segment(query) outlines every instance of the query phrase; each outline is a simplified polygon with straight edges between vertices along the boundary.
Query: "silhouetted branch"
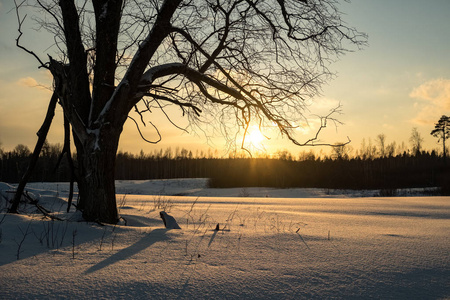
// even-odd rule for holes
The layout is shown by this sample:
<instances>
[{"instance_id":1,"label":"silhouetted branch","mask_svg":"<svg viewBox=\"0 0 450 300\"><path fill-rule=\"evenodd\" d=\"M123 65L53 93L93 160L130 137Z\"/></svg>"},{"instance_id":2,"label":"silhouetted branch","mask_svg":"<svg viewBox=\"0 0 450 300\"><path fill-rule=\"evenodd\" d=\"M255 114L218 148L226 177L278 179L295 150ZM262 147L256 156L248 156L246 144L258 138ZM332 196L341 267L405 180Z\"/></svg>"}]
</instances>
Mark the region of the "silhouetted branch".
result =
<instances>
[{"instance_id":1,"label":"silhouetted branch","mask_svg":"<svg viewBox=\"0 0 450 300\"><path fill-rule=\"evenodd\" d=\"M319 128L316 132L314 137L309 139L303 143L298 143L294 138L293 140L289 134L288 138L295 144L299 146L326 146L337 147L346 145L350 143L351 141L349 137L347 137L348 141L344 143L333 144L327 143L316 143L317 140L319 140L319 136L322 130L326 128L327 126L328 121L330 121L334 122L336 127L336 124L341 124L343 123L334 118L332 118L332 115L340 112L341 105L339 104L338 106L330 111L329 114L323 117L318 117L320 118L321 124Z\"/></svg>"},{"instance_id":2,"label":"silhouetted branch","mask_svg":"<svg viewBox=\"0 0 450 300\"><path fill-rule=\"evenodd\" d=\"M15 5L16 9L16 13L18 24L18 30L19 34L17 38L16 39L16 46L36 58L40 65L39 68L43 67L44 68L49 69L47 65L44 63L42 61L34 52L28 49L20 44L20 38L21 38L23 34L22 29L22 25L25 20L27 16L26 14L23 18L20 17L19 12L19 8L27 1L23 1L19 4L17 4L16 0L14 0Z\"/></svg>"},{"instance_id":3,"label":"silhouetted branch","mask_svg":"<svg viewBox=\"0 0 450 300\"><path fill-rule=\"evenodd\" d=\"M195 114L195 115L200 116L200 113L203 111L192 103L184 103L177 100L173 99L160 95L159 95L152 93L148 92L150 93L146 93L145 96L149 96L155 98L153 99L163 100L177 105L181 108L183 112L183 117L185 114L185 107L190 108L192 109Z\"/></svg>"},{"instance_id":4,"label":"silhouetted branch","mask_svg":"<svg viewBox=\"0 0 450 300\"><path fill-rule=\"evenodd\" d=\"M75 169L71 154L70 141L70 124L66 117L64 115L64 145L62 150L59 156L57 163L55 167L55 171L59 166L61 162L64 155L65 154L66 155L70 170L70 185L69 190L68 203L67 212L69 212L72 203L75 177Z\"/></svg>"},{"instance_id":5,"label":"silhouetted branch","mask_svg":"<svg viewBox=\"0 0 450 300\"><path fill-rule=\"evenodd\" d=\"M157 127L151 122L149 122L154 128L156 131L159 137L160 138L156 141L151 141L146 139L143 135L138 124L135 119L129 116L127 117L132 120L135 124L140 135L142 139L148 143L155 144L159 143L162 139L162 137Z\"/></svg>"},{"instance_id":6,"label":"silhouetted branch","mask_svg":"<svg viewBox=\"0 0 450 300\"><path fill-rule=\"evenodd\" d=\"M31 160L27 169L21 180L17 189L11 206L9 210L10 213L18 213L18 208L20 201L22 195L26 185L33 171L39 157L39 155L46 139L55 112L55 108L57 103L58 97L54 91L50 101L45 119L41 127L37 133L38 137L38 140L32 155Z\"/></svg>"}]
</instances>

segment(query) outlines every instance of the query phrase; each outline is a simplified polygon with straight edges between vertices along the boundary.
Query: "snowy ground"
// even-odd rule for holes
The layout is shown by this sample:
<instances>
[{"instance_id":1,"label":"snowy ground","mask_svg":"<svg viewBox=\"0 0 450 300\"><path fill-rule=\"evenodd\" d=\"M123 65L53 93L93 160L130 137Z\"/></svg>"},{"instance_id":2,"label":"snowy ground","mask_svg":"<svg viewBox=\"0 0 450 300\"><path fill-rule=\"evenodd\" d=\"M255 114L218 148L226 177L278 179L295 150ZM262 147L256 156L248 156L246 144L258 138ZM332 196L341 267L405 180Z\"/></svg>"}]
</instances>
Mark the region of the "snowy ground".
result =
<instances>
[{"instance_id":1,"label":"snowy ground","mask_svg":"<svg viewBox=\"0 0 450 300\"><path fill-rule=\"evenodd\" d=\"M362 192L334 191L315 189L206 189L206 180L185 180L131 181L117 181L119 210L127 225L103 226L79 221L79 215L73 211L65 213L68 184L43 183L29 184L27 188L38 199L40 204L66 221L54 221L44 217L31 206L20 206L29 213L18 215L0 214L0 299L237 299L325 299L329 298L360 299L450 299L450 197L361 197ZM177 220L182 230L166 230L159 216L163 209ZM0 183L0 205L5 208L8 186ZM219 224L220 231L213 230Z\"/></svg>"}]
</instances>

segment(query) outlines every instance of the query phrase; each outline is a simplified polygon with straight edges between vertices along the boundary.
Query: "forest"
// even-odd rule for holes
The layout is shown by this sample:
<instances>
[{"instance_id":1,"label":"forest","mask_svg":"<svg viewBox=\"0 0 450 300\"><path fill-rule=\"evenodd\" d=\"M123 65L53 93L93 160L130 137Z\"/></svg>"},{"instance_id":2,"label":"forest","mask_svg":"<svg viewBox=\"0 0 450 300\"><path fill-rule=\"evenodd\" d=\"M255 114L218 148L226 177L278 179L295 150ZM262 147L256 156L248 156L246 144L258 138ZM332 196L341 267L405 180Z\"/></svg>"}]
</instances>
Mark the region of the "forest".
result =
<instances>
[{"instance_id":1,"label":"forest","mask_svg":"<svg viewBox=\"0 0 450 300\"><path fill-rule=\"evenodd\" d=\"M289 188L293 187L343 189L380 189L388 196L393 196L398 188L438 187L440 194L450 194L450 169L445 162L445 157L436 150L428 151L422 150L420 145L413 144L410 150L405 145L385 144L383 135L378 135L376 142L362 140L361 148L355 151L348 145L334 147L330 154L316 153L312 150L300 152L297 157L285 150L277 152L273 155L261 154L251 158L244 152L229 153L227 157L220 157L217 151L200 152L177 148L159 149L147 154L142 151L138 154L118 151L116 163L116 180L137 180L183 178L209 178L209 186L216 188L243 187L266 187ZM58 144L50 144L46 142L30 180L34 182L62 182L70 180L70 169L66 159L59 157L63 147ZM0 151L0 181L12 183L17 183L26 170L32 152L25 145L17 145L13 151ZM76 154L73 158L76 163Z\"/></svg>"}]
</instances>

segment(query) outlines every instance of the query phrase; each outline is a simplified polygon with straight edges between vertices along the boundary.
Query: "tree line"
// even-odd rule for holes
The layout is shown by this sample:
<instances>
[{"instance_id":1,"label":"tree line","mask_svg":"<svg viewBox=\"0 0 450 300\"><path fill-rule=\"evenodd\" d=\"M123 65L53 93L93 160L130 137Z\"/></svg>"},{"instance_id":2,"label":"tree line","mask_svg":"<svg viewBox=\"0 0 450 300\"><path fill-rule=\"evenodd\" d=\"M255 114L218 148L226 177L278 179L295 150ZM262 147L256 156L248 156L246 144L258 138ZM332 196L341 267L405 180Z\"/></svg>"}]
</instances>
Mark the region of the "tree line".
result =
<instances>
[{"instance_id":1,"label":"tree line","mask_svg":"<svg viewBox=\"0 0 450 300\"><path fill-rule=\"evenodd\" d=\"M258 186L284 188L296 187L346 189L377 189L394 190L400 188L427 187L441 187L444 193L450 193L450 170L445 163L444 155L435 150L427 151L422 149L420 136L414 129L410 138L411 149L404 145L386 144L386 138L382 133L374 140L363 140L359 149L355 151L348 144L332 148L331 154L317 153L313 151L303 151L296 157L286 150L280 151L271 156L262 154L254 158L250 158L243 152L230 153L226 158L219 156L217 151L192 151L182 148L156 150L147 154L142 151L138 154L119 151L116 160L116 180L135 180L185 178L210 178L209 186L218 188ZM57 144L50 144L46 142L30 181L70 181L70 171L67 161L63 159L56 165L63 146ZM18 145L11 151L0 151L0 181L16 183L24 173L32 152L25 145ZM76 161L76 155L72 158Z\"/></svg>"},{"instance_id":2,"label":"tree line","mask_svg":"<svg viewBox=\"0 0 450 300\"><path fill-rule=\"evenodd\" d=\"M59 144L51 144L45 142L36 165L29 181L40 182L62 182L70 180L70 169L67 161L63 159L58 165L58 163L63 147ZM18 144L12 151L4 151L0 146L0 181L14 183L18 183L27 169L31 158L32 152L26 145Z\"/></svg>"}]
</instances>

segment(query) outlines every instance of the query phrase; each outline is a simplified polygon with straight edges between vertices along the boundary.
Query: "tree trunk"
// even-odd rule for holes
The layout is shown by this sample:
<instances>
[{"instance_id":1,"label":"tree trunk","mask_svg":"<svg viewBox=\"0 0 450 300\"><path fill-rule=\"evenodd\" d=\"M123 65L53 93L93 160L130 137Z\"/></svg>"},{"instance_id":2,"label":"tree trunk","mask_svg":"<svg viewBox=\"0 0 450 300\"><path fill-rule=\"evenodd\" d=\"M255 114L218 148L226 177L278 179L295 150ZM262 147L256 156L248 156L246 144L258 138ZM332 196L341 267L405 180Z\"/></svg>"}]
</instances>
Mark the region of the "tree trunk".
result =
<instances>
[{"instance_id":1,"label":"tree trunk","mask_svg":"<svg viewBox=\"0 0 450 300\"><path fill-rule=\"evenodd\" d=\"M114 224L118 221L119 217L116 203L115 190L115 164L117 148L121 130L110 128L108 129L98 130L98 137L94 134L90 134L88 142L82 143L75 138L75 144L77 148L78 172L79 201L77 206L83 213L84 220Z\"/></svg>"},{"instance_id":2,"label":"tree trunk","mask_svg":"<svg viewBox=\"0 0 450 300\"><path fill-rule=\"evenodd\" d=\"M443 133L443 161L445 167L447 163L446 160L446 129L444 126Z\"/></svg>"}]
</instances>

